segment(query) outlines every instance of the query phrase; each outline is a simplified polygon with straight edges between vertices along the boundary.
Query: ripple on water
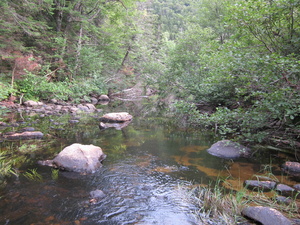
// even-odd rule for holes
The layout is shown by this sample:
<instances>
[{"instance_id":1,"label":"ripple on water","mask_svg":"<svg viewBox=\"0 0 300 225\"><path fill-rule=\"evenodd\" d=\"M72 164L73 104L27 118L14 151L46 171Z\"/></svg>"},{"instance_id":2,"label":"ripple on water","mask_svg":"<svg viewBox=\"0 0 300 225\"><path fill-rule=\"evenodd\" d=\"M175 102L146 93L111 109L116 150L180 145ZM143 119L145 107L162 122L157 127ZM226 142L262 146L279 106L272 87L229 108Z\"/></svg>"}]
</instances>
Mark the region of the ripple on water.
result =
<instances>
[{"instance_id":1,"label":"ripple on water","mask_svg":"<svg viewBox=\"0 0 300 225\"><path fill-rule=\"evenodd\" d=\"M156 167L156 165L152 165L143 168L129 162L123 162L106 169L103 173L95 174L92 182L94 186L102 190L107 194L106 197L96 204L89 207L85 212L85 217L90 218L82 224L101 224L105 225L114 224L133 224L148 225L152 224L167 225L188 225L199 224L193 216L194 207L189 203L185 199L178 189L179 183L183 182L164 173L154 171L150 172L152 167Z\"/></svg>"}]
</instances>

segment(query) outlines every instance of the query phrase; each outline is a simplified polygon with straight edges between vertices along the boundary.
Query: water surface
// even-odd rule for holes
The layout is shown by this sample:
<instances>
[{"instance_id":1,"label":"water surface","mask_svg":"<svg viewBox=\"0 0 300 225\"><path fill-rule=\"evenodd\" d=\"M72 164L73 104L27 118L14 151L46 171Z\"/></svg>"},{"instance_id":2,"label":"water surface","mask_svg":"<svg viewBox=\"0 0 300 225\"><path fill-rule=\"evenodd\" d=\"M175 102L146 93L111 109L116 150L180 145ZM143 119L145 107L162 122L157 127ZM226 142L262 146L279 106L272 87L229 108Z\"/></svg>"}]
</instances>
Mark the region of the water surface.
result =
<instances>
[{"instance_id":1,"label":"water surface","mask_svg":"<svg viewBox=\"0 0 300 225\"><path fill-rule=\"evenodd\" d=\"M263 174L262 165L269 163L271 158L275 166L273 172L280 175L279 165L283 159L277 155L275 159L271 155L249 160L244 159L235 161L221 159L207 154L206 149L220 138L209 132L197 129L177 127L173 118L160 117L126 109L105 108L104 111L127 111L134 115L134 119L126 128L119 130L111 128L101 131L98 127L98 115L78 116L79 123L69 123L68 120L75 119L70 116L54 117L27 117L23 115L24 121L21 126L32 126L45 133L45 138L41 140L14 142L13 144L3 143L0 150L4 151L11 147L18 148L23 145L29 146L33 144L39 147L36 151L27 153L27 162L21 167L19 176L10 178L5 188L1 190L0 209L0 223L17 225L36 224L98 224L107 225L130 224L148 225L152 224L167 225L186 225L201 224L196 217L197 207L190 202L181 189L192 184L198 184L207 185L212 183L218 178L226 178L235 188L239 188L243 180L251 178L255 174ZM95 174L81 174L66 172L61 172L55 177L51 168L37 165L37 160L50 159L65 147L73 143L92 144L101 147L107 156L102 167ZM42 181L36 181L28 179L22 175L29 169L35 169L43 177ZM97 202L90 201L89 192L98 189L102 190L106 195L103 199Z\"/></svg>"}]
</instances>

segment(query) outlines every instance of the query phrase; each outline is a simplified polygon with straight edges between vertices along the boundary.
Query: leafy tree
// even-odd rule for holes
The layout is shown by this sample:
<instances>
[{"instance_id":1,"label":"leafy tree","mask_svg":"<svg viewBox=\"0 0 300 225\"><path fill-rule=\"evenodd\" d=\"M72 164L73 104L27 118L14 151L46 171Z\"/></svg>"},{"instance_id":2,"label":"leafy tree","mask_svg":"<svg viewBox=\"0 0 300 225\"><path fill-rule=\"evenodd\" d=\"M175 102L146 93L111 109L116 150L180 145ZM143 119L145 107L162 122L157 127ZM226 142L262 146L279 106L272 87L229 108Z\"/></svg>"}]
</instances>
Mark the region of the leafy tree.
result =
<instances>
[{"instance_id":1,"label":"leafy tree","mask_svg":"<svg viewBox=\"0 0 300 225\"><path fill-rule=\"evenodd\" d=\"M276 132L284 132L287 138L294 138L297 132L294 127L299 127L299 119L300 114L299 103L299 74L300 68L299 64L298 27L294 20L298 18L299 6L298 1L289 1L285 0L273 1L262 0L256 1L229 0L225 2L203 0L195 3L199 5L198 16L188 18L188 27L181 37L175 41L175 45L168 59L168 64L169 71L166 77L166 83L172 81L172 88L178 92L178 96L185 100L176 104L177 108L189 112L191 121L197 124L208 125L223 134L238 134L246 140L251 141L265 141L278 136ZM215 113L209 114L203 114L195 113L198 105L200 108L203 102L215 107Z\"/></svg>"},{"instance_id":2,"label":"leafy tree","mask_svg":"<svg viewBox=\"0 0 300 225\"><path fill-rule=\"evenodd\" d=\"M175 0L169 0L165 1L161 0L155 0L152 4L153 13L157 15L158 15L159 27L162 33L168 33L168 38L171 40L175 40L180 34L186 30L186 22L188 22L184 18L192 14L193 10L194 9L190 6L192 1L188 0L181 1Z\"/></svg>"},{"instance_id":3,"label":"leafy tree","mask_svg":"<svg viewBox=\"0 0 300 225\"><path fill-rule=\"evenodd\" d=\"M134 1L130 0L124 1L99 1L91 0L87 1L77 0L47 0L43 1L31 0L26 1L5 1L1 3L2 20L1 27L3 34L1 36L3 47L6 47L25 51L30 49L43 56L45 61L52 63L58 61L59 58L63 59L73 74L84 73L91 73L91 67L84 68L87 64L80 62L89 56L86 52L94 50L92 56L100 59L100 67L96 69L101 71L104 65L109 65L116 60L120 62L126 51L126 40L130 39L133 33L131 17L134 12ZM9 36L13 36L13 40L7 41Z\"/></svg>"},{"instance_id":4,"label":"leafy tree","mask_svg":"<svg viewBox=\"0 0 300 225\"><path fill-rule=\"evenodd\" d=\"M300 24L296 22L300 20L299 11L300 0L250 0L246 1L240 0L235 0L233 5L231 0L228 5L228 9L231 13L228 15L229 23L239 29L237 35L246 37L248 42L252 43L252 45L261 44L270 53L276 53L285 55L285 56L293 53L299 55L299 51L300 45L299 46L300 30L299 32Z\"/></svg>"},{"instance_id":5,"label":"leafy tree","mask_svg":"<svg viewBox=\"0 0 300 225\"><path fill-rule=\"evenodd\" d=\"M86 1L78 0L48 0L40 1L36 0L18 1L5 1L1 2L0 8L1 16L1 23L0 28L3 34L0 36L1 44L1 54L12 58L11 70L13 69L14 57L11 53L16 51L24 53L28 53L40 56L41 60L42 68L36 75L43 75L46 82L59 82L70 81L75 79L80 80L84 77L88 79L95 79L95 83L100 80L103 82L107 78L121 69L125 57L132 43L136 31L133 17L136 12L135 0L113 1L100 1L90 0Z\"/></svg>"},{"instance_id":6,"label":"leafy tree","mask_svg":"<svg viewBox=\"0 0 300 225\"><path fill-rule=\"evenodd\" d=\"M204 28L210 28L212 29L214 34L216 34L221 44L223 44L225 40L229 38L231 35L231 30L229 26L228 27L226 23L224 23L224 17L229 13L225 3L225 1L211 0L199 0L201 1L196 1L192 2L192 6L194 7L195 11L194 15L189 16L189 21L190 21L199 25Z\"/></svg>"}]
</instances>

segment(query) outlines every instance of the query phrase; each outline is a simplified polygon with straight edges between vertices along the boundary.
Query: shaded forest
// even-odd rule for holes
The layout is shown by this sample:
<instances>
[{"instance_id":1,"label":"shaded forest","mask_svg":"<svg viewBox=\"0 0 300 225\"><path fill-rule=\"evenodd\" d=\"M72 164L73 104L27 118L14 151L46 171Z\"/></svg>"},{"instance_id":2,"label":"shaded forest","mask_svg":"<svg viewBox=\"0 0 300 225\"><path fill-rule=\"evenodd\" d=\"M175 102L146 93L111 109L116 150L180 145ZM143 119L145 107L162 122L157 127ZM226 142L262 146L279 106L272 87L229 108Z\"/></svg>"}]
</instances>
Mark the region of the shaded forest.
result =
<instances>
[{"instance_id":1,"label":"shaded forest","mask_svg":"<svg viewBox=\"0 0 300 225\"><path fill-rule=\"evenodd\" d=\"M300 0L227 0L223 1L211 0L156 0L140 2L132 0L84 0L28 0L24 1L4 0L0 4L1 17L0 34L1 73L0 78L0 101L9 100L19 102L20 98L38 100L56 99L75 102L92 94L108 93L108 90L121 90L135 85L138 81L157 90L159 102L163 104L172 95L176 99L169 111L188 119L191 124L212 129L218 134L233 138L238 138L244 142L267 143L278 148L290 146L293 150L300 147L300 25Z\"/></svg>"}]
</instances>

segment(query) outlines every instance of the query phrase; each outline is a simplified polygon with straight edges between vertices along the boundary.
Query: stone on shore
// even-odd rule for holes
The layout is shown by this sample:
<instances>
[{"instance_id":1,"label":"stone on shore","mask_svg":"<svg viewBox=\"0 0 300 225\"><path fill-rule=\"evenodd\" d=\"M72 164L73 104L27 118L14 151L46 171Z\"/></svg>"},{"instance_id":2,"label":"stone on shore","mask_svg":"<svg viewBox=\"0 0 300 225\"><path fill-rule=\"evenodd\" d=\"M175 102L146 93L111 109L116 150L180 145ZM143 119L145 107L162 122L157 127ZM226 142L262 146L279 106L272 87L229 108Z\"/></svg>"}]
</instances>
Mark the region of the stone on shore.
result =
<instances>
[{"instance_id":1,"label":"stone on shore","mask_svg":"<svg viewBox=\"0 0 300 225\"><path fill-rule=\"evenodd\" d=\"M25 101L23 104L28 107L33 107L40 106L44 105L44 103L31 100L27 100L29 101Z\"/></svg>"},{"instance_id":2,"label":"stone on shore","mask_svg":"<svg viewBox=\"0 0 300 225\"><path fill-rule=\"evenodd\" d=\"M287 161L289 162L285 162L283 165L284 172L285 171L289 173L300 174L300 163L298 162L293 162Z\"/></svg>"},{"instance_id":3,"label":"stone on shore","mask_svg":"<svg viewBox=\"0 0 300 225\"><path fill-rule=\"evenodd\" d=\"M99 97L99 101L110 101L110 98L106 95L102 95Z\"/></svg>"},{"instance_id":4,"label":"stone on shore","mask_svg":"<svg viewBox=\"0 0 300 225\"><path fill-rule=\"evenodd\" d=\"M255 207L248 207L242 210L242 214L247 217L259 222L264 225L292 225L291 221L289 220L278 211L275 209L267 207L257 206L253 206Z\"/></svg>"},{"instance_id":5,"label":"stone on shore","mask_svg":"<svg viewBox=\"0 0 300 225\"><path fill-rule=\"evenodd\" d=\"M294 196L292 195L297 193L297 191L295 189L287 185L283 184L278 184L275 189L278 192L282 195L287 196Z\"/></svg>"},{"instance_id":6,"label":"stone on shore","mask_svg":"<svg viewBox=\"0 0 300 225\"><path fill-rule=\"evenodd\" d=\"M250 180L246 180L244 183L245 187L249 189L256 190L270 191L271 190L275 188L276 186L276 182L272 181L266 181Z\"/></svg>"}]
</instances>

